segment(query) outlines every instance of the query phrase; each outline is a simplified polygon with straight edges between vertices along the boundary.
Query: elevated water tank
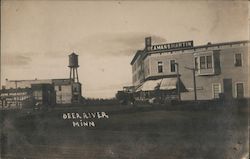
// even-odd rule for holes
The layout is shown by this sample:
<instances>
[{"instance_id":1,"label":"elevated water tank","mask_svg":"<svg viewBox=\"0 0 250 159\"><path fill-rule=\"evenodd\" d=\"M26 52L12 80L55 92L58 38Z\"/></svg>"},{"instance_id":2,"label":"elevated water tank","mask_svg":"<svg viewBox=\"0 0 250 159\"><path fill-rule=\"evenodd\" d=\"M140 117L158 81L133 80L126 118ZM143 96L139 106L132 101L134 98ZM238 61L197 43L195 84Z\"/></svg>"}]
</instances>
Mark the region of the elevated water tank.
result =
<instances>
[{"instance_id":1,"label":"elevated water tank","mask_svg":"<svg viewBox=\"0 0 250 159\"><path fill-rule=\"evenodd\" d=\"M73 52L73 53L69 55L69 66L67 66L71 68L75 68L79 67L78 62L78 55Z\"/></svg>"}]
</instances>

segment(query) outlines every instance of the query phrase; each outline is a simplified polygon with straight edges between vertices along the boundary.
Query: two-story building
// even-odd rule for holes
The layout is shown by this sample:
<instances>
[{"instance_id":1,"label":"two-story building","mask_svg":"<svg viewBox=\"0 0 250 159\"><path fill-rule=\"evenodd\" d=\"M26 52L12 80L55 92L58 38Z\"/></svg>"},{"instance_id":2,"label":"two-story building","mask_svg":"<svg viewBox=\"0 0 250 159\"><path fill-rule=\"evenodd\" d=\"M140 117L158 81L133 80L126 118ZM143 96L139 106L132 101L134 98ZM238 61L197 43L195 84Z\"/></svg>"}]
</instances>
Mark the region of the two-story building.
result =
<instances>
[{"instance_id":1,"label":"two-story building","mask_svg":"<svg viewBox=\"0 0 250 159\"><path fill-rule=\"evenodd\" d=\"M33 80L6 80L6 84L5 88L6 90L11 89L16 90L14 89L19 89L30 88L34 91L32 86L35 85L40 85L42 86L48 84L46 85L51 85L52 88L55 93L55 98L56 96L55 103L58 104L65 104L80 103L82 99L81 83L77 82L75 82L71 79L35 79ZM33 87L36 88L38 87Z\"/></svg>"},{"instance_id":2,"label":"two-story building","mask_svg":"<svg viewBox=\"0 0 250 159\"><path fill-rule=\"evenodd\" d=\"M240 41L220 43L213 44L209 43L205 45L195 46L193 45L193 41L188 41L164 44L151 44L151 37L147 37L145 40L145 48L137 51L131 63L132 67L132 79L136 97L140 99L146 99L154 97L159 97L165 100L179 97L182 100L194 100L196 95L197 100L204 100L215 99L220 97L231 98L240 98L249 97L248 59L249 59L248 47L249 41Z\"/></svg>"}]
</instances>

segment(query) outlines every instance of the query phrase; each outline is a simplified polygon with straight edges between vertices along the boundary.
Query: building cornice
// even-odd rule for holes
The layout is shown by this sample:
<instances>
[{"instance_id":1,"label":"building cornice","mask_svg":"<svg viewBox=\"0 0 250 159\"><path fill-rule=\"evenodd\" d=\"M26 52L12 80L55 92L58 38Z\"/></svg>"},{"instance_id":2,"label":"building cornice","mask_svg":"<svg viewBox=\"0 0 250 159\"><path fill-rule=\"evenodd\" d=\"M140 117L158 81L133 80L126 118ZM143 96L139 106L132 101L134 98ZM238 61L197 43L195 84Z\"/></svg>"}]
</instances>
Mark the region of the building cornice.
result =
<instances>
[{"instance_id":1,"label":"building cornice","mask_svg":"<svg viewBox=\"0 0 250 159\"><path fill-rule=\"evenodd\" d=\"M144 59L149 55L151 54L162 53L178 51L185 51L190 50L195 52L198 49L203 49L201 48L207 49L211 47L218 47L228 45L232 46L236 44L246 44L250 43L250 41L248 40L244 40L240 41L227 42L219 43L213 43L215 44L209 43L205 45L200 45L188 48L175 49L169 50L161 49L163 50L158 50L152 51L154 50L149 51L143 50L138 50L132 60L130 64L133 65L135 61L136 61L139 56L140 55L144 55L143 58Z\"/></svg>"}]
</instances>

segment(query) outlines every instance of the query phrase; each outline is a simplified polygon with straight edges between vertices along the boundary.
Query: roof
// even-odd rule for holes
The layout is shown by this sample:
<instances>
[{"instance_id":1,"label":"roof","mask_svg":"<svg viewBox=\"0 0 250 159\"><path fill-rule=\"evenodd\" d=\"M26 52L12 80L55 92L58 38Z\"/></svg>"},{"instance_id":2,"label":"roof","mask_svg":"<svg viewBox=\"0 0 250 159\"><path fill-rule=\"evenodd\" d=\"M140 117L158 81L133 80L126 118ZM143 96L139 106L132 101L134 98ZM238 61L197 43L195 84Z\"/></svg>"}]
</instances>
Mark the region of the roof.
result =
<instances>
[{"instance_id":1,"label":"roof","mask_svg":"<svg viewBox=\"0 0 250 159\"><path fill-rule=\"evenodd\" d=\"M70 83L74 80L70 79L52 79L52 83L55 85L65 85L72 84Z\"/></svg>"},{"instance_id":2,"label":"roof","mask_svg":"<svg viewBox=\"0 0 250 159\"><path fill-rule=\"evenodd\" d=\"M31 88L32 90L36 90L49 89L53 89L53 84L41 83L39 84L31 84Z\"/></svg>"},{"instance_id":3,"label":"roof","mask_svg":"<svg viewBox=\"0 0 250 159\"><path fill-rule=\"evenodd\" d=\"M214 44L209 42L208 44L204 45L200 45L188 48L181 48L177 49L167 50L161 49L163 50L150 51L140 50L137 51L130 64L133 65L136 60L137 59L139 55L143 54L144 56L142 57L146 58L147 56L148 55L154 53L159 53L168 51L169 52L173 51L188 50L194 50L194 51L199 48L204 48L213 47L227 45L231 45L243 43L249 43L250 41L248 40L244 40L240 41L227 42L219 43L214 43Z\"/></svg>"},{"instance_id":4,"label":"roof","mask_svg":"<svg viewBox=\"0 0 250 159\"><path fill-rule=\"evenodd\" d=\"M133 65L137 58L138 56L139 58L139 54L140 55L145 51L141 50L138 50L135 55L130 64Z\"/></svg>"},{"instance_id":5,"label":"roof","mask_svg":"<svg viewBox=\"0 0 250 159\"><path fill-rule=\"evenodd\" d=\"M51 84L52 83L56 85L63 85L67 84L66 85L71 83L72 80L68 79L70 78L65 78L63 79L39 79L23 80L8 80L8 82L31 82L31 84L43 84L47 83Z\"/></svg>"},{"instance_id":6,"label":"roof","mask_svg":"<svg viewBox=\"0 0 250 159\"><path fill-rule=\"evenodd\" d=\"M146 52L149 53L156 53L167 52L165 51L169 52L174 51L189 50L194 50L194 51L199 48L206 48L220 46L228 45L232 45L244 43L249 43L250 41L246 40L241 41L228 42L218 43L212 43L210 42L205 45L200 45L187 48L172 49L170 50L163 49L159 50L153 50Z\"/></svg>"},{"instance_id":7,"label":"roof","mask_svg":"<svg viewBox=\"0 0 250 159\"><path fill-rule=\"evenodd\" d=\"M25 79L27 80L23 79L25 80L7 80L5 81L12 82L25 82L38 81L48 81L52 79L27 79L29 80Z\"/></svg>"},{"instance_id":8,"label":"roof","mask_svg":"<svg viewBox=\"0 0 250 159\"><path fill-rule=\"evenodd\" d=\"M72 53L68 56L79 56L77 54L73 52L74 53Z\"/></svg>"},{"instance_id":9,"label":"roof","mask_svg":"<svg viewBox=\"0 0 250 159\"><path fill-rule=\"evenodd\" d=\"M15 93L26 92L30 92L33 90L30 88L18 88L16 89L13 88L9 89L0 89L0 93Z\"/></svg>"},{"instance_id":10,"label":"roof","mask_svg":"<svg viewBox=\"0 0 250 159\"><path fill-rule=\"evenodd\" d=\"M236 41L230 42L216 43L212 44L214 43L209 43L205 45L199 45L194 47L194 49L199 48L212 47L216 46L231 45L243 43L249 43L250 41L248 40L243 40L241 41Z\"/></svg>"}]
</instances>

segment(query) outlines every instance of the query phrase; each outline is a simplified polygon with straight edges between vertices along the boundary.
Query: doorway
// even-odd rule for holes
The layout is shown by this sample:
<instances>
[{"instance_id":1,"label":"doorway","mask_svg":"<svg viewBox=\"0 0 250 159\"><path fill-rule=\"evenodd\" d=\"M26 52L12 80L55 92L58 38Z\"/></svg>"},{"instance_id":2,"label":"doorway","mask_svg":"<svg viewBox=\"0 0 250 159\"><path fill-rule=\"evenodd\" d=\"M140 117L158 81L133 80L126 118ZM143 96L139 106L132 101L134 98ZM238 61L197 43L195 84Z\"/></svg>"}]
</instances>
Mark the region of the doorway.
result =
<instances>
[{"instance_id":1,"label":"doorway","mask_svg":"<svg viewBox=\"0 0 250 159\"><path fill-rule=\"evenodd\" d=\"M244 98L244 87L243 83L236 83L236 98Z\"/></svg>"},{"instance_id":2,"label":"doorway","mask_svg":"<svg viewBox=\"0 0 250 159\"><path fill-rule=\"evenodd\" d=\"M232 88L232 79L223 79L223 83L224 95L225 99L231 99L233 97Z\"/></svg>"}]
</instances>

